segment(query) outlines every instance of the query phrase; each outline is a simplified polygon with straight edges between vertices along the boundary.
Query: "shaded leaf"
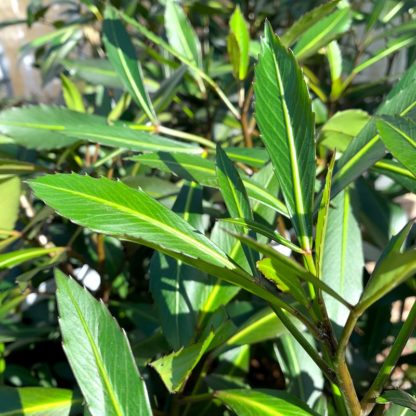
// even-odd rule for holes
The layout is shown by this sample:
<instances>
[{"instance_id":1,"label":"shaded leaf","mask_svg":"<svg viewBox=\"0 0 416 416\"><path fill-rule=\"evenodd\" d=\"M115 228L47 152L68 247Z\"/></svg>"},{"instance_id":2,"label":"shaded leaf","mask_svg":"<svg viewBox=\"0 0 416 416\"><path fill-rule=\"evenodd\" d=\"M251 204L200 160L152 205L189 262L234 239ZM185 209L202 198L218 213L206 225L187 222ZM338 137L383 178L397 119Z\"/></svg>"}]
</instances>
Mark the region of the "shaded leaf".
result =
<instances>
[{"instance_id":1,"label":"shaded leaf","mask_svg":"<svg viewBox=\"0 0 416 416\"><path fill-rule=\"evenodd\" d=\"M121 21L117 17L117 13L110 7L105 8L105 19L103 25L103 39L106 49L108 57L118 75L121 79L126 89L151 121L156 124L157 118L148 94L143 83L143 76L140 63L136 56L135 50L131 41Z\"/></svg>"},{"instance_id":2,"label":"shaded leaf","mask_svg":"<svg viewBox=\"0 0 416 416\"><path fill-rule=\"evenodd\" d=\"M387 390L382 393L382 395L376 399L376 402L382 404L389 403L393 403L400 406L404 407L416 412L416 398L408 393L402 390Z\"/></svg>"}]
</instances>

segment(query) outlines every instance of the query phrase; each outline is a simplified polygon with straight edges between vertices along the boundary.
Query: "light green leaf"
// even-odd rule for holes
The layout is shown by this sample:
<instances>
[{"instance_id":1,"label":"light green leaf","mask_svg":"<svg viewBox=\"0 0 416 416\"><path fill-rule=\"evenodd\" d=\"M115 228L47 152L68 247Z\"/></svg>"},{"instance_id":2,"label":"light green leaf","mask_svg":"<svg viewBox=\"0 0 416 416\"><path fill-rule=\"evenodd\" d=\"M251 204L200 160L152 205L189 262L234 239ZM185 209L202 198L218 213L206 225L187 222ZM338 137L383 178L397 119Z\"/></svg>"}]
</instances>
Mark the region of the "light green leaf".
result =
<instances>
[{"instance_id":1,"label":"light green leaf","mask_svg":"<svg viewBox=\"0 0 416 416\"><path fill-rule=\"evenodd\" d=\"M152 412L144 383L138 371L126 336L103 304L99 302L76 282L56 271L57 299L60 316L60 326L62 333L64 349L87 404L90 413L94 416L110 415L119 416L134 414L140 416L151 416Z\"/></svg>"},{"instance_id":2,"label":"light green leaf","mask_svg":"<svg viewBox=\"0 0 416 416\"><path fill-rule=\"evenodd\" d=\"M224 390L215 392L214 397L218 399L233 411L239 416L310 416L317 415L297 398L283 391L265 390L247 390L249 389L239 390Z\"/></svg>"},{"instance_id":3,"label":"light green leaf","mask_svg":"<svg viewBox=\"0 0 416 416\"><path fill-rule=\"evenodd\" d=\"M68 146L80 140L84 140L112 147L141 151L153 151L157 150L171 152L179 152L200 153L201 149L199 147L160 136L151 134L146 131L134 130L120 123L113 125L108 124L106 118L95 115L81 113L58 107L39 105L6 110L0 113L0 132L12 138L17 143L26 147L40 150L58 148Z\"/></svg>"},{"instance_id":4,"label":"light green leaf","mask_svg":"<svg viewBox=\"0 0 416 416\"><path fill-rule=\"evenodd\" d=\"M392 153L394 157L412 172L416 179L416 125L412 120L398 117L393 117L385 116L375 122L381 138L388 150Z\"/></svg>"},{"instance_id":5,"label":"light green leaf","mask_svg":"<svg viewBox=\"0 0 416 416\"><path fill-rule=\"evenodd\" d=\"M402 249L405 241L414 222L409 222L401 231L392 238L380 257L372 274L364 290L357 308L359 311L364 311L375 302L410 277L416 272L416 251L414 248L403 252Z\"/></svg>"},{"instance_id":6,"label":"light green leaf","mask_svg":"<svg viewBox=\"0 0 416 416\"><path fill-rule=\"evenodd\" d=\"M249 47L250 37L247 23L244 18L239 6L237 6L234 11L230 19L230 33L227 39L227 48L233 68L234 75L237 79L242 80L246 79L249 63Z\"/></svg>"},{"instance_id":7,"label":"light green leaf","mask_svg":"<svg viewBox=\"0 0 416 416\"><path fill-rule=\"evenodd\" d=\"M52 247L50 248L32 248L19 250L3 254L0 254L0 269L9 269L28 261L41 257L48 255L52 255L56 256L64 252L67 249L63 247Z\"/></svg>"},{"instance_id":8,"label":"light green leaf","mask_svg":"<svg viewBox=\"0 0 416 416\"><path fill-rule=\"evenodd\" d=\"M152 255L150 270L150 288L154 299L159 311L163 333L174 350L178 350L183 346L187 346L195 336L199 313L203 307L210 288L208 276L200 271L181 262L157 252ZM190 183L183 186L173 207L174 211L199 231L202 231L202 189L194 183Z\"/></svg>"},{"instance_id":9,"label":"light green leaf","mask_svg":"<svg viewBox=\"0 0 416 416\"><path fill-rule=\"evenodd\" d=\"M0 388L0 416L68 416L77 414L81 411L83 398L75 395L72 391L58 388L29 387L15 388L4 386Z\"/></svg>"},{"instance_id":10,"label":"light green leaf","mask_svg":"<svg viewBox=\"0 0 416 416\"><path fill-rule=\"evenodd\" d=\"M265 144L270 156L284 196L290 216L303 249L310 249L312 233L312 210L315 174L315 160L314 121L310 99L302 73L293 55L281 43L278 37L274 35L272 28L266 23L265 32L265 37L262 42L262 49L256 69L255 95L256 99L256 118Z\"/></svg>"},{"instance_id":11,"label":"light green leaf","mask_svg":"<svg viewBox=\"0 0 416 416\"><path fill-rule=\"evenodd\" d=\"M61 79L63 92L63 96L65 101L66 106L71 110L80 112L85 114L86 110L83 101L82 95L75 84L67 77L63 74L61 74Z\"/></svg>"},{"instance_id":12,"label":"light green leaf","mask_svg":"<svg viewBox=\"0 0 416 416\"><path fill-rule=\"evenodd\" d=\"M188 181L194 181L202 185L217 188L219 187L216 175L216 171L215 164L210 160L195 156L189 155L185 157L179 154L171 154L164 152L158 152L144 155L140 155L132 158L132 160L138 161L147 166L159 169L165 172L170 172ZM253 179L243 177L242 181L249 197L249 198L259 202L282 214L287 217L287 211L284 204L260 185Z\"/></svg>"},{"instance_id":13,"label":"light green leaf","mask_svg":"<svg viewBox=\"0 0 416 416\"><path fill-rule=\"evenodd\" d=\"M143 76L141 66L132 43L122 23L117 17L116 11L110 7L106 7L105 12L105 18L103 26L103 39L106 49L108 57L118 75L121 79L126 89L152 122L157 124L157 118L148 94L143 83Z\"/></svg>"},{"instance_id":14,"label":"light green leaf","mask_svg":"<svg viewBox=\"0 0 416 416\"><path fill-rule=\"evenodd\" d=\"M357 303L362 292L363 282L363 270L364 262L360 228L352 210L350 199L349 191L345 190L332 200L333 205L329 210L327 226L325 232L324 240L321 242L322 258L322 263L321 268L322 272L321 279L339 295L353 305ZM324 293L324 300L328 311L328 315L331 320L339 326L343 328L350 312L346 307Z\"/></svg>"},{"instance_id":15,"label":"light green leaf","mask_svg":"<svg viewBox=\"0 0 416 416\"><path fill-rule=\"evenodd\" d=\"M2 175L0 178L0 229L5 230L12 230L17 219L19 210L19 204L21 189L21 183L19 177L11 177ZM0 169L1 172L1 166Z\"/></svg>"},{"instance_id":16,"label":"light green leaf","mask_svg":"<svg viewBox=\"0 0 416 416\"><path fill-rule=\"evenodd\" d=\"M348 5L321 19L306 31L299 39L293 51L297 59L300 60L304 59L314 54L321 48L329 43L341 34L347 31L351 24L351 11Z\"/></svg>"},{"instance_id":17,"label":"light green leaf","mask_svg":"<svg viewBox=\"0 0 416 416\"><path fill-rule=\"evenodd\" d=\"M279 299L275 298L271 293L256 282L231 260L215 245L207 238L192 227L182 218L175 214L141 190L135 190L119 182L112 181L105 178L96 179L86 176L62 174L41 177L30 181L30 185L38 197L42 199L60 214L83 226L98 232L116 236L144 244L159 251L241 287L271 302L284 307Z\"/></svg>"},{"instance_id":18,"label":"light green leaf","mask_svg":"<svg viewBox=\"0 0 416 416\"><path fill-rule=\"evenodd\" d=\"M336 150L343 153L345 150L357 134L362 130L366 123L370 120L370 116L365 111L353 109L354 110L347 110L338 112L333 116L323 125L318 138L318 144L321 144L332 150Z\"/></svg>"},{"instance_id":19,"label":"light green leaf","mask_svg":"<svg viewBox=\"0 0 416 416\"><path fill-rule=\"evenodd\" d=\"M198 363L209 347L214 337L214 333L212 331L204 340L163 357L151 363L151 365L159 374L167 388L170 392L175 393L181 390L189 377L192 371Z\"/></svg>"},{"instance_id":20,"label":"light green leaf","mask_svg":"<svg viewBox=\"0 0 416 416\"><path fill-rule=\"evenodd\" d=\"M303 15L282 35L281 40L282 44L287 47L291 46L296 40L315 24L320 21L324 18L335 9L340 0L331 0L309 11Z\"/></svg>"},{"instance_id":21,"label":"light green leaf","mask_svg":"<svg viewBox=\"0 0 416 416\"><path fill-rule=\"evenodd\" d=\"M170 45L182 55L193 62L196 65L201 68L202 67L201 46L198 38L188 19L180 5L173 0L167 0L165 12L165 24L167 35Z\"/></svg>"}]
</instances>

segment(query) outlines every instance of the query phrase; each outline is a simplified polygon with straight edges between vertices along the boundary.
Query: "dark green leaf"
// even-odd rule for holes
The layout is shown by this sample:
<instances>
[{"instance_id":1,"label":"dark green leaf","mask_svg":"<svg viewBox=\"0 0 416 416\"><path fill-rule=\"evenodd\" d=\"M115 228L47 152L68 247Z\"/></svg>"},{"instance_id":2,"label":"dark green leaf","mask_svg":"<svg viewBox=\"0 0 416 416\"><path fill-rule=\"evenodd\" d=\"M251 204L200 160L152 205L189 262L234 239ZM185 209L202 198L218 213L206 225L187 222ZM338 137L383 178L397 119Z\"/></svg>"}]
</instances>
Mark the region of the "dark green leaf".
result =
<instances>
[{"instance_id":1,"label":"dark green leaf","mask_svg":"<svg viewBox=\"0 0 416 416\"><path fill-rule=\"evenodd\" d=\"M402 390L385 390L379 398L377 398L375 402L383 404L388 403L393 403L400 406L404 407L416 412L416 398L408 393Z\"/></svg>"},{"instance_id":2,"label":"dark green leaf","mask_svg":"<svg viewBox=\"0 0 416 416\"><path fill-rule=\"evenodd\" d=\"M312 210L314 187L315 169L314 123L310 99L302 73L292 53L285 48L274 34L270 25L266 24L265 31L265 37L262 42L262 49L256 69L255 93L256 97L256 117L263 139L272 161L292 220L302 247L306 249L310 249L312 233Z\"/></svg>"}]
</instances>

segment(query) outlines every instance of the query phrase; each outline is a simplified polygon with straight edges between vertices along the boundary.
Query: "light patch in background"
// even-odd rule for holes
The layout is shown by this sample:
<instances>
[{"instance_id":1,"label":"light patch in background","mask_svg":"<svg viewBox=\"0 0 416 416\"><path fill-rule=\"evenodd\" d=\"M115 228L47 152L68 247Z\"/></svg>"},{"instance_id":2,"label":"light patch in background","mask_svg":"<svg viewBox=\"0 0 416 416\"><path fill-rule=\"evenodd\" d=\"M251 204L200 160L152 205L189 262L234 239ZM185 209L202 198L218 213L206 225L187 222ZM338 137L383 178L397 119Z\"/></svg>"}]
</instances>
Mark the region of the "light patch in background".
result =
<instances>
[{"instance_id":1,"label":"light patch in background","mask_svg":"<svg viewBox=\"0 0 416 416\"><path fill-rule=\"evenodd\" d=\"M94 269L85 264L82 267L74 269L73 273L77 280L78 280L87 288L92 291L97 291L100 286L101 282L101 278L98 272Z\"/></svg>"}]
</instances>

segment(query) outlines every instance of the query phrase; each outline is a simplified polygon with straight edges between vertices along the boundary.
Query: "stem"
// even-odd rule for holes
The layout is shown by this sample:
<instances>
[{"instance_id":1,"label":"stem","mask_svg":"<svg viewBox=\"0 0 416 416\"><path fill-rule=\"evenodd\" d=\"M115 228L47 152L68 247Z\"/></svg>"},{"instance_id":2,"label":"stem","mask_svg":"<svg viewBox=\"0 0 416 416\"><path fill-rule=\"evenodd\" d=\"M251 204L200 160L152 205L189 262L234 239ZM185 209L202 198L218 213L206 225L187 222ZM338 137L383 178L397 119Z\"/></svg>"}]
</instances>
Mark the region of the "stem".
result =
<instances>
[{"instance_id":1,"label":"stem","mask_svg":"<svg viewBox=\"0 0 416 416\"><path fill-rule=\"evenodd\" d=\"M181 138L185 140L201 144L202 145L212 149L215 149L215 144L208 140L200 136L173 129L163 126L159 125L156 129L157 132L164 133L171 136Z\"/></svg>"},{"instance_id":2,"label":"stem","mask_svg":"<svg viewBox=\"0 0 416 416\"><path fill-rule=\"evenodd\" d=\"M240 122L245 143L245 147L249 148L253 148L253 142L251 134L252 134L252 130L250 128L248 121L248 114L251 102L252 97L254 92L253 86L252 84L245 98L240 103L241 115ZM244 98L244 87L240 87L240 96Z\"/></svg>"},{"instance_id":3,"label":"stem","mask_svg":"<svg viewBox=\"0 0 416 416\"><path fill-rule=\"evenodd\" d=\"M362 411L364 416L368 415L372 411L375 404L375 400L380 394L384 386L389 379L397 363L408 340L412 334L416 326L416 302L414 302L412 307L406 320L402 326L393 344L389 353L383 363L370 387L361 402Z\"/></svg>"},{"instance_id":4,"label":"stem","mask_svg":"<svg viewBox=\"0 0 416 416\"><path fill-rule=\"evenodd\" d=\"M187 403L195 403L203 401L211 400L213 398L214 394L212 393L204 393L202 394L194 395L181 398L180 401L180 402Z\"/></svg>"},{"instance_id":5,"label":"stem","mask_svg":"<svg viewBox=\"0 0 416 416\"><path fill-rule=\"evenodd\" d=\"M318 353L314 347L309 343L298 329L286 315L283 310L279 308L272 305L271 307L283 324L288 330L291 334L307 353L321 370L331 383L335 383L335 373L322 358Z\"/></svg>"},{"instance_id":6,"label":"stem","mask_svg":"<svg viewBox=\"0 0 416 416\"><path fill-rule=\"evenodd\" d=\"M353 309L350 313L341 336L335 356L335 367L339 386L344 396L344 398L347 408L352 416L361 416L361 408L351 376L346 362L345 355L349 340L358 320L362 313L363 312Z\"/></svg>"}]
</instances>

